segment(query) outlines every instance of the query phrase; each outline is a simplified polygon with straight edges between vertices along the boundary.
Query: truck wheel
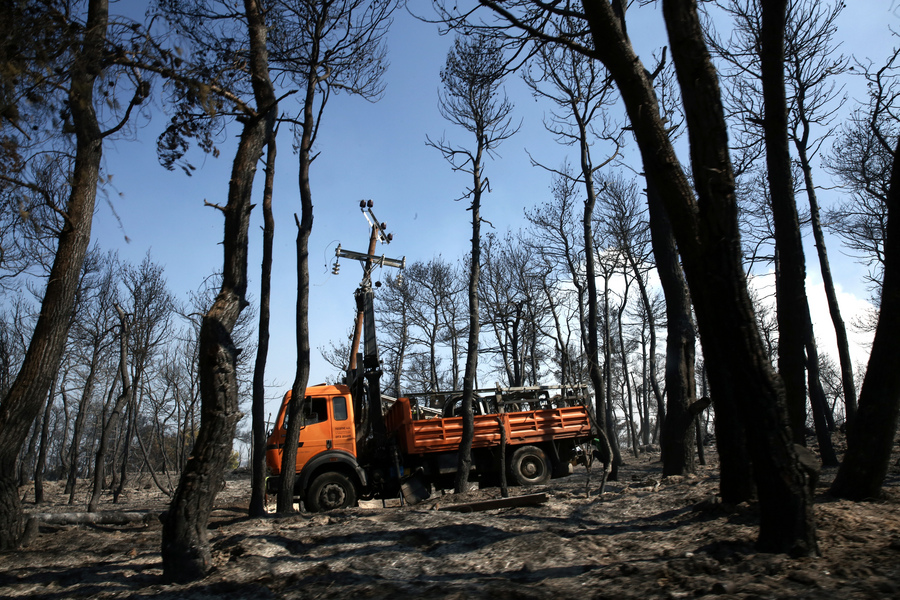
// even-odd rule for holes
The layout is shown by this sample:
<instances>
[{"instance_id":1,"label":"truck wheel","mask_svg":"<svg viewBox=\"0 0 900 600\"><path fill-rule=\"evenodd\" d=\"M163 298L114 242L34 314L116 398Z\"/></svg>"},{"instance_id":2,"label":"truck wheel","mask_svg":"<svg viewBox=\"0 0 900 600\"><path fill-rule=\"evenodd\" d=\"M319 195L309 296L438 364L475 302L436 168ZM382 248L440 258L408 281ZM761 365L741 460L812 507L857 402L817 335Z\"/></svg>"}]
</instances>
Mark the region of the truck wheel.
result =
<instances>
[{"instance_id":1,"label":"truck wheel","mask_svg":"<svg viewBox=\"0 0 900 600\"><path fill-rule=\"evenodd\" d=\"M312 512L321 512L355 506L357 502L357 495L353 483L345 476L338 472L326 472L316 477L308 489L306 504L307 509Z\"/></svg>"},{"instance_id":2,"label":"truck wheel","mask_svg":"<svg viewBox=\"0 0 900 600\"><path fill-rule=\"evenodd\" d=\"M527 445L520 448L515 451L510 462L510 473L513 479L518 485L525 486L546 484L550 479L550 466L545 452L536 446Z\"/></svg>"}]
</instances>

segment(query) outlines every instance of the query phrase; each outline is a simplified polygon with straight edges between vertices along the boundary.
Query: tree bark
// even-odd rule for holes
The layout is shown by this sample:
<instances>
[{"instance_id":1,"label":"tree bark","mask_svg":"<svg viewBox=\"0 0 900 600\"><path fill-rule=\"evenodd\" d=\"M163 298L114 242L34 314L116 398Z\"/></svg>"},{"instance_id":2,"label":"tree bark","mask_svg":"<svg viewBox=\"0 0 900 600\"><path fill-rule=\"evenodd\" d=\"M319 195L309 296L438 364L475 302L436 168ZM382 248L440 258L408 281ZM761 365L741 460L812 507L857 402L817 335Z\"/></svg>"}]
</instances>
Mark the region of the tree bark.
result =
<instances>
[{"instance_id":1,"label":"tree bark","mask_svg":"<svg viewBox=\"0 0 900 600\"><path fill-rule=\"evenodd\" d=\"M249 65L258 114L247 116L233 164L227 203L222 210L225 216L223 246L223 272L221 289L213 305L202 321L199 340L199 368L201 399L201 424L191 457L186 464L163 525L162 542L163 576L168 581L184 582L204 577L212 566L207 534L207 521L217 495L224 485L224 472L230 459L236 424L240 417L236 363L240 350L234 346L231 333L242 309L246 306L248 233L253 183L258 159L274 125L275 113L275 98L268 70L265 21L257 0L244 0L244 10L247 18L250 48Z\"/></svg>"},{"instance_id":2,"label":"tree bark","mask_svg":"<svg viewBox=\"0 0 900 600\"><path fill-rule=\"evenodd\" d=\"M81 47L75 47L68 98L75 138L75 157L71 180L71 189L65 211L65 221L58 238L58 245L42 302L41 309L25 358L15 381L0 405L0 551L12 549L18 545L24 526L16 476L16 459L31 425L42 406L59 365L65 342L81 269L89 243L102 153L102 136L93 104L94 86L100 74L108 21L108 0L89 0L85 31Z\"/></svg>"}]
</instances>

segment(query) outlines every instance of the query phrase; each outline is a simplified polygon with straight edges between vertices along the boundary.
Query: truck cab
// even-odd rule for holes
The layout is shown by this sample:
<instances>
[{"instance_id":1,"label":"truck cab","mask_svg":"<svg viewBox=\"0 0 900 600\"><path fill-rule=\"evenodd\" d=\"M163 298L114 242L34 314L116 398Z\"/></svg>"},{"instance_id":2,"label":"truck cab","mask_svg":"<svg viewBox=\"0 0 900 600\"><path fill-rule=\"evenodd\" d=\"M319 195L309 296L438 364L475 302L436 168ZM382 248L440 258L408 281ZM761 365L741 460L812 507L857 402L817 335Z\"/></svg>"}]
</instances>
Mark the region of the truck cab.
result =
<instances>
[{"instance_id":1,"label":"truck cab","mask_svg":"<svg viewBox=\"0 0 900 600\"><path fill-rule=\"evenodd\" d=\"M320 384L306 388L306 397L301 408L301 428L297 451L295 489L301 491L300 497L305 501L307 509L316 512L355 505L361 488L366 486L366 475L357 462L356 435L352 400L348 386ZM267 492L275 494L280 486L283 452L286 435L286 413L292 391L287 391L266 444L266 459L271 475L267 480Z\"/></svg>"}]
</instances>

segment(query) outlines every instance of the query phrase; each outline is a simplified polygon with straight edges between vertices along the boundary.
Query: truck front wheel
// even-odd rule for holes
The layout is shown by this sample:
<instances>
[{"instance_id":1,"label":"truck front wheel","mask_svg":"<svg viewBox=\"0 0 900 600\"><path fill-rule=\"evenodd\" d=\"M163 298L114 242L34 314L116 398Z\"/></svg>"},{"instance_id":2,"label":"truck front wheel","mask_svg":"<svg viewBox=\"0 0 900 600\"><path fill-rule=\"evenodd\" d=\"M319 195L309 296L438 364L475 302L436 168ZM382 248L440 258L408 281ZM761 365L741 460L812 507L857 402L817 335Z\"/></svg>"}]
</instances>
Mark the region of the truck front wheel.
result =
<instances>
[{"instance_id":1,"label":"truck front wheel","mask_svg":"<svg viewBox=\"0 0 900 600\"><path fill-rule=\"evenodd\" d=\"M307 509L312 512L321 512L355 506L357 502L357 494L353 483L344 475L338 472L326 472L316 477L309 487L306 502Z\"/></svg>"},{"instance_id":2,"label":"truck front wheel","mask_svg":"<svg viewBox=\"0 0 900 600\"><path fill-rule=\"evenodd\" d=\"M549 481L551 475L549 461L544 451L535 446L528 445L517 449L513 454L510 463L510 473L514 481L520 486L543 485Z\"/></svg>"}]
</instances>

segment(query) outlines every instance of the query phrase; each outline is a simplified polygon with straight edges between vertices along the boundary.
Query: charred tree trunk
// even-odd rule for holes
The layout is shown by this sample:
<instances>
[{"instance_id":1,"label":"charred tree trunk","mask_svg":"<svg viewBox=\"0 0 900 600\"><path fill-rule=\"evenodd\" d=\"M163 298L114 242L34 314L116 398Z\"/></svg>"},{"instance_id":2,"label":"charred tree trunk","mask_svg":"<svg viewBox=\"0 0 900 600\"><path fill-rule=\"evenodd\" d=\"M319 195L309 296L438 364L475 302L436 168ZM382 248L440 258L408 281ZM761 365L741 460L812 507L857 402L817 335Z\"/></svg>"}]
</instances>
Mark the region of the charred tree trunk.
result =
<instances>
[{"instance_id":1,"label":"charred tree trunk","mask_svg":"<svg viewBox=\"0 0 900 600\"><path fill-rule=\"evenodd\" d=\"M707 465L706 461L704 447L704 436L701 423L701 415L698 415L695 419L695 433L697 448L698 461L700 465Z\"/></svg>"},{"instance_id":2,"label":"charred tree trunk","mask_svg":"<svg viewBox=\"0 0 900 600\"><path fill-rule=\"evenodd\" d=\"M18 478L20 487L25 486L30 481L34 471L38 440L41 432L41 428L38 423L33 423L31 429L31 434L28 441L27 448L19 460L18 469Z\"/></svg>"},{"instance_id":3,"label":"charred tree trunk","mask_svg":"<svg viewBox=\"0 0 900 600\"><path fill-rule=\"evenodd\" d=\"M618 467L623 464L619 442L615 430L615 422L612 403L612 341L611 328L609 320L609 273L604 273L604 302L603 319L604 351L603 381L605 385L604 417L602 419L603 430L607 439L605 445L611 450L611 466L606 468L608 481L618 481Z\"/></svg>"},{"instance_id":4,"label":"charred tree trunk","mask_svg":"<svg viewBox=\"0 0 900 600\"><path fill-rule=\"evenodd\" d=\"M794 197L788 136L787 132L788 114L784 78L784 32L787 0L775 0L763 3L762 22L760 34L760 58L764 108L763 126L768 180L770 189L776 251L776 292L779 339L778 348L778 368L784 387L794 443L805 445L806 397L805 349L806 341L806 320L802 317L809 312L805 286L806 270L798 215Z\"/></svg>"},{"instance_id":5,"label":"charred tree trunk","mask_svg":"<svg viewBox=\"0 0 900 600\"><path fill-rule=\"evenodd\" d=\"M58 237L58 244L38 318L26 355L17 377L0 405L0 551L16 548L21 537L24 524L16 477L16 460L33 421L43 405L61 359L82 266L89 242L102 154L102 136L93 104L94 86L100 74L108 21L108 0L89 0L84 37L80 46L73 48L75 55L71 70L68 103L75 139L75 154L70 193L65 210L65 220Z\"/></svg>"},{"instance_id":6,"label":"charred tree trunk","mask_svg":"<svg viewBox=\"0 0 900 600\"><path fill-rule=\"evenodd\" d=\"M809 401L822 465L828 467L834 467L839 465L839 461L835 452L831 437L832 429L829 425L828 413L829 409L820 378L819 357L811 316L807 310L806 319L805 338Z\"/></svg>"},{"instance_id":7,"label":"charred tree trunk","mask_svg":"<svg viewBox=\"0 0 900 600\"><path fill-rule=\"evenodd\" d=\"M624 389L623 408L626 414L627 428L632 448L632 452L635 458L639 457L638 442L635 427L634 418L631 377L628 367L626 348L623 327L623 319L626 308L628 289L629 284L626 280L626 286L618 312L617 317L617 326L623 385Z\"/></svg>"},{"instance_id":8,"label":"charred tree trunk","mask_svg":"<svg viewBox=\"0 0 900 600\"><path fill-rule=\"evenodd\" d=\"M267 142L267 155L263 201L263 214L264 220L258 336L258 346L253 378L252 418L251 485L251 495L249 507L249 516L258 518L265 515L266 448L265 395L265 374L269 343L271 283L272 259L275 223L272 208L272 201L275 171L275 161L277 152L275 131L273 130Z\"/></svg>"},{"instance_id":9,"label":"charred tree trunk","mask_svg":"<svg viewBox=\"0 0 900 600\"><path fill-rule=\"evenodd\" d=\"M483 149L483 140L479 137L477 150L473 164L473 196L470 208L472 215L471 261L468 288L469 324L466 361L463 382L463 397L462 406L463 426L460 444L455 487L456 493L466 493L468 489L468 478L472 463L471 447L474 439L474 416L473 403L478 361L478 342L480 330L478 287L480 272L481 248L480 227L481 223L480 210L482 189L484 184L481 178L481 164Z\"/></svg>"},{"instance_id":10,"label":"charred tree trunk","mask_svg":"<svg viewBox=\"0 0 900 600\"><path fill-rule=\"evenodd\" d=\"M240 350L234 346L231 333L242 309L246 306L248 233L253 183L257 163L274 124L276 106L272 84L269 77L265 21L257 0L245 0L244 9L247 20L250 46L249 67L258 113L247 116L233 165L227 204L222 210L225 218L223 242L224 249L222 287L212 307L202 320L199 342L199 368L201 399L201 424L191 457L186 465L163 524L162 541L163 576L170 581L184 582L204 577L212 566L207 534L207 521L217 495L224 485L224 471L230 459L236 424L240 417L236 363Z\"/></svg>"},{"instance_id":11,"label":"charred tree trunk","mask_svg":"<svg viewBox=\"0 0 900 600\"><path fill-rule=\"evenodd\" d=\"M117 504L119 498L123 492L127 484L128 480L129 460L131 452L131 444L134 434L136 415L136 402L135 395L133 392L126 403L126 409L125 418L126 422L124 433L121 437L121 454L120 458L121 462L118 473L118 478L113 490L113 503Z\"/></svg>"},{"instance_id":12,"label":"charred tree trunk","mask_svg":"<svg viewBox=\"0 0 900 600\"><path fill-rule=\"evenodd\" d=\"M664 475L683 475L695 472L693 440L695 429L691 426L695 418L689 408L696 400L695 366L695 333L691 311L690 296L679 261L676 244L667 215L658 193L648 180L647 196L651 239L661 285L666 301L667 332L666 347L666 369L665 373L667 404L666 416L661 425L660 448Z\"/></svg>"},{"instance_id":13,"label":"charred tree trunk","mask_svg":"<svg viewBox=\"0 0 900 600\"><path fill-rule=\"evenodd\" d=\"M58 457L60 468L60 477L68 477L68 438L70 419L68 397L66 386L68 375L68 368L60 380L61 384L60 388L61 404L63 415L63 421L60 428L61 436L58 446Z\"/></svg>"},{"instance_id":14,"label":"charred tree trunk","mask_svg":"<svg viewBox=\"0 0 900 600\"><path fill-rule=\"evenodd\" d=\"M810 404L819 451L823 466L834 467L840 464L834 449L826 415L828 409L826 397L819 376L819 359L816 344L812 332L812 325L810 321L807 336L807 367Z\"/></svg>"},{"instance_id":15,"label":"charred tree trunk","mask_svg":"<svg viewBox=\"0 0 900 600\"><path fill-rule=\"evenodd\" d=\"M313 225L313 204L309 177L312 158L313 131L316 127L315 100L319 82L315 66L320 65L319 44L314 42L310 50L309 63L312 67L306 78L298 156L299 167L298 184L301 202L301 215L299 219L295 216L297 230L296 247L297 269L296 335L297 357L296 370L287 411L287 426L282 457L281 480L276 502L276 512L284 514L294 512L294 484L296 472L296 454L299 441L301 408L309 378L310 364L309 320L309 287L308 244ZM309 25L315 29L310 35L315 40L321 40L323 24L320 18ZM362 399L354 398L354 406Z\"/></svg>"},{"instance_id":16,"label":"charred tree trunk","mask_svg":"<svg viewBox=\"0 0 900 600\"><path fill-rule=\"evenodd\" d=\"M639 289L641 300L646 314L649 343L649 351L645 355L649 370L649 386L645 385L647 391L645 404L644 417L646 424L643 443L647 445L651 441L646 437L649 433L649 392L652 391L657 408L658 424L664 423L666 415L665 405L658 381L658 368L656 358L657 339L656 330L656 320L646 283L633 254L629 251L626 257L630 265Z\"/></svg>"}]
</instances>

